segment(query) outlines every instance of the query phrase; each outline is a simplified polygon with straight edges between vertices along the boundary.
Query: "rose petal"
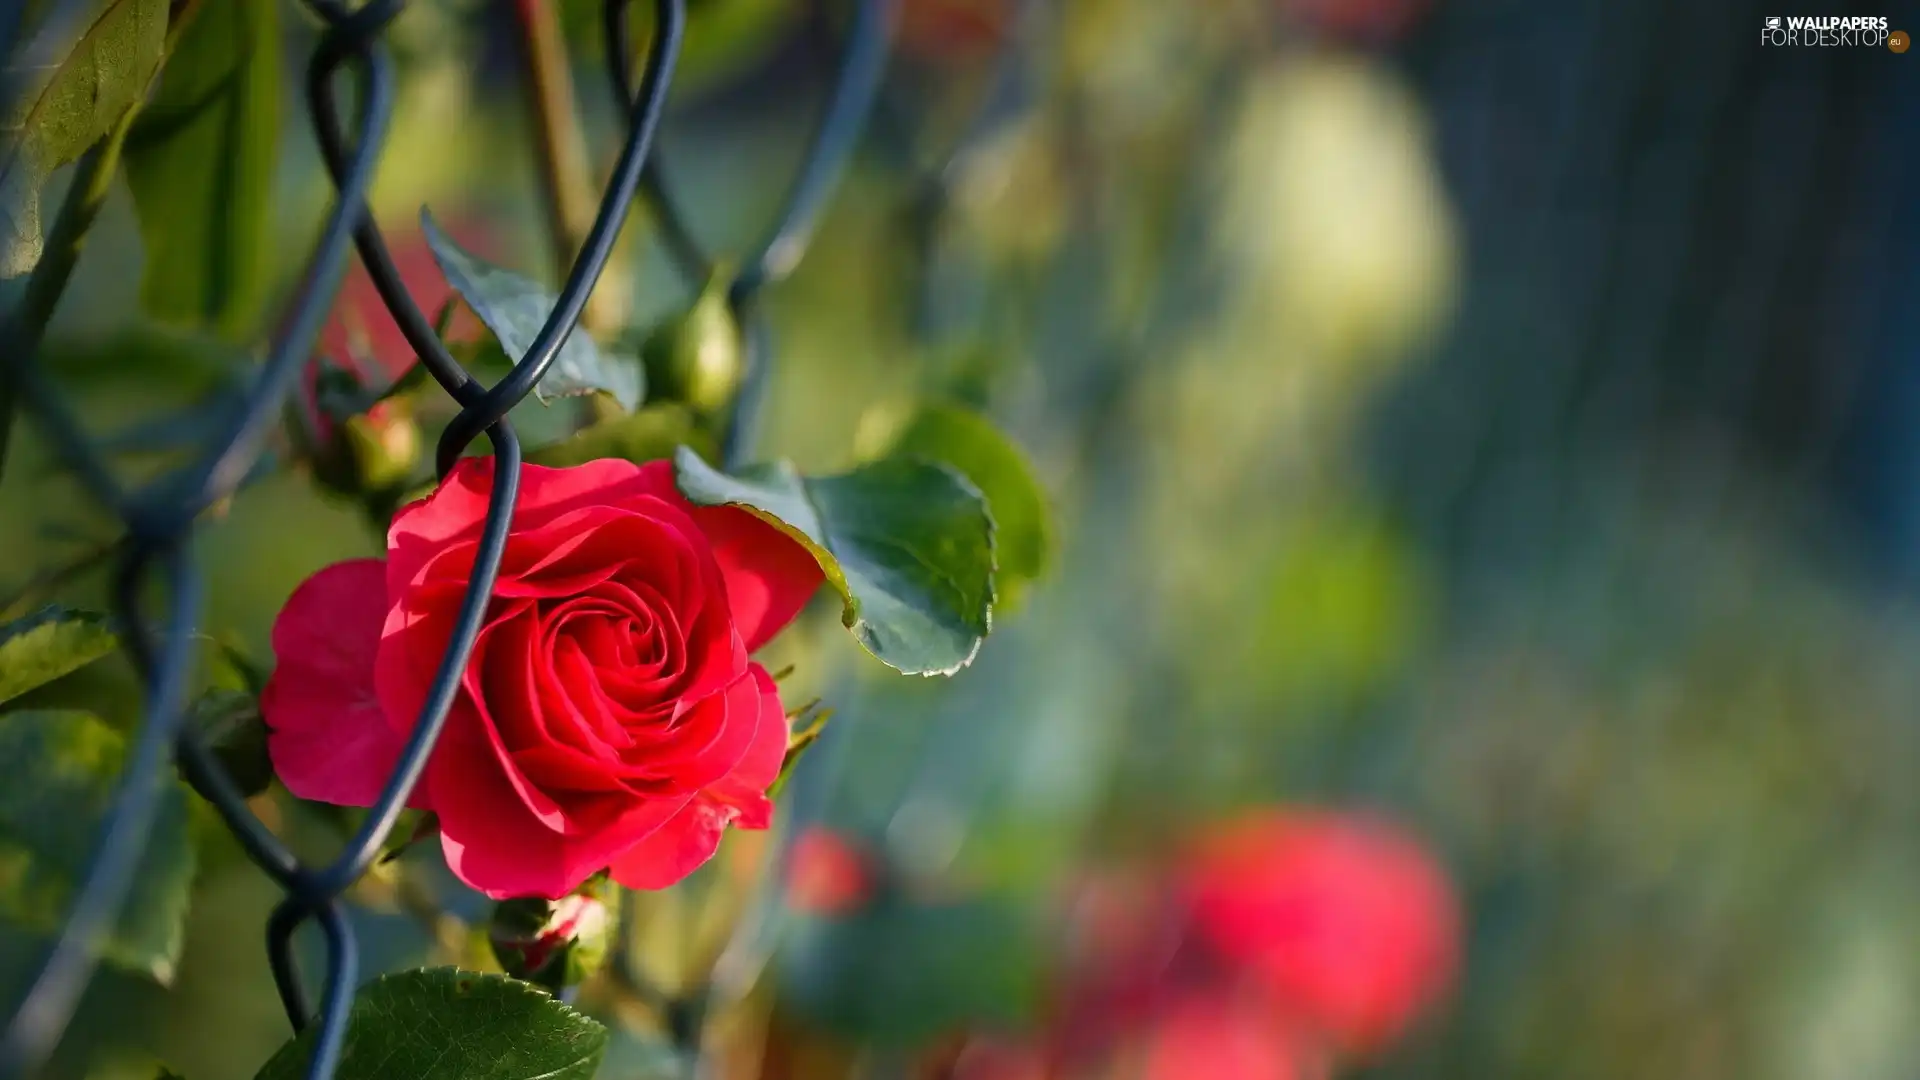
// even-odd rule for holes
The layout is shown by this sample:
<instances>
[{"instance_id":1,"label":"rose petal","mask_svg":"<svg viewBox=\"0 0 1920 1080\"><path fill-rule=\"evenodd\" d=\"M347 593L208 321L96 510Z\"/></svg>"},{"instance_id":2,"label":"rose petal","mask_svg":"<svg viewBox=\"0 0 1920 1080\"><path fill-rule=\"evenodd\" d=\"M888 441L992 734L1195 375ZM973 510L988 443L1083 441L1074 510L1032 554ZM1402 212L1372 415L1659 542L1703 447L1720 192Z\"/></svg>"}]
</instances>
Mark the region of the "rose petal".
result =
<instances>
[{"instance_id":1,"label":"rose petal","mask_svg":"<svg viewBox=\"0 0 1920 1080\"><path fill-rule=\"evenodd\" d=\"M614 505L649 495L684 503L672 484L671 466L664 462L652 463L662 468L647 468L620 459L600 459L562 470L526 464L521 467L513 525L514 533L537 529L561 514L587 506ZM421 555L459 538L477 535L491 501L490 494L494 481L494 457L462 457L441 484L429 497L404 506L396 515L388 534L390 554L403 580L410 580Z\"/></svg>"},{"instance_id":2,"label":"rose petal","mask_svg":"<svg viewBox=\"0 0 1920 1080\"><path fill-rule=\"evenodd\" d=\"M359 559L333 564L312 575L296 589L276 619L271 638L278 663L262 694L261 709L269 730L268 749L278 777L297 797L340 805L367 806L375 801L393 770L406 740L388 724L374 685L375 662L386 612L385 569L380 559ZM427 807L426 784L417 785L408 805Z\"/></svg>"},{"instance_id":3,"label":"rose petal","mask_svg":"<svg viewBox=\"0 0 1920 1080\"><path fill-rule=\"evenodd\" d=\"M710 796L740 810L739 827L753 829L767 828L771 822L772 804L765 791L777 778L784 762L790 739L790 725L773 679L761 665L753 664L752 672L759 697L759 718L752 745L731 774L708 790Z\"/></svg>"},{"instance_id":4,"label":"rose petal","mask_svg":"<svg viewBox=\"0 0 1920 1080\"><path fill-rule=\"evenodd\" d=\"M627 887L641 889L666 889L712 858L728 825L759 830L771 825L772 805L764 791L778 775L789 739L788 723L778 697L776 685L762 666L754 664L750 684L759 701L752 745L732 773L696 800L669 823L618 858L611 867L614 880Z\"/></svg>"},{"instance_id":5,"label":"rose petal","mask_svg":"<svg viewBox=\"0 0 1920 1080\"><path fill-rule=\"evenodd\" d=\"M497 665L519 664L530 650L538 619L530 604L523 601L519 609L505 614L482 629L472 659L463 675L464 696L455 702L454 709L472 718L467 728L481 733L496 759L497 773L503 777L526 809L546 828L567 832L572 824L565 808L549 794L530 783L513 760L513 753L508 749L500 720L505 720L512 735L523 744L548 737L537 729L538 717L526 715L535 704L516 700L496 703L488 701L482 674ZM495 645L502 646L495 656Z\"/></svg>"},{"instance_id":6,"label":"rose petal","mask_svg":"<svg viewBox=\"0 0 1920 1080\"><path fill-rule=\"evenodd\" d=\"M623 852L648 837L681 812L689 800L685 797L644 800L599 826L589 835L567 836L543 826L518 797L484 739L468 725L454 726L455 716L429 767L437 790L446 790L449 796L436 806L441 822L442 846L450 869L467 884L495 899L523 896L557 898L573 890Z\"/></svg>"},{"instance_id":7,"label":"rose petal","mask_svg":"<svg viewBox=\"0 0 1920 1080\"><path fill-rule=\"evenodd\" d=\"M711 801L694 800L669 822L616 858L610 868L613 879L622 886L637 889L664 889L680 881L713 857L727 826L739 814L735 809Z\"/></svg>"},{"instance_id":8,"label":"rose petal","mask_svg":"<svg viewBox=\"0 0 1920 1080\"><path fill-rule=\"evenodd\" d=\"M433 559L433 565L448 564L449 579L411 585L398 577L389 558L386 582L388 606L375 665L374 685L390 726L399 731L410 730L417 721L452 637L472 557L470 541L463 548L449 549Z\"/></svg>"},{"instance_id":9,"label":"rose petal","mask_svg":"<svg viewBox=\"0 0 1920 1080\"><path fill-rule=\"evenodd\" d=\"M671 790L697 792L730 776L754 748L761 726L761 696L756 679L747 673L721 693L706 697L677 718L668 729L643 738L621 754L633 777L666 780Z\"/></svg>"},{"instance_id":10,"label":"rose petal","mask_svg":"<svg viewBox=\"0 0 1920 1080\"><path fill-rule=\"evenodd\" d=\"M823 582L823 574L817 562L803 546L773 526L747 512L731 507L695 508L694 517L708 537L724 578L733 619L749 652L756 650L794 619Z\"/></svg>"}]
</instances>

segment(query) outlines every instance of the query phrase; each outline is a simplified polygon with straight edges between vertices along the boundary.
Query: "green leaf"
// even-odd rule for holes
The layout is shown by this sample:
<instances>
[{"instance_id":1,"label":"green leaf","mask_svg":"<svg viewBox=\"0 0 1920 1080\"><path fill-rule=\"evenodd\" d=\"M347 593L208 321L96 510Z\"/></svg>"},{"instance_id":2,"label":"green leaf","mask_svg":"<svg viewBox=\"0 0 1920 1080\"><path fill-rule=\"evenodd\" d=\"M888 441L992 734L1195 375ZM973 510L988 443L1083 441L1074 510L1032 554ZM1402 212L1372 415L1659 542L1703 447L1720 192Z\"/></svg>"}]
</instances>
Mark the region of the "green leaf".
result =
<instances>
[{"instance_id":1,"label":"green leaf","mask_svg":"<svg viewBox=\"0 0 1920 1080\"><path fill-rule=\"evenodd\" d=\"M202 0L168 56L158 92L135 122L123 154L146 255L142 299L147 312L162 320L214 326L238 335L248 330L264 295L270 197L279 136L281 73L278 4L259 0Z\"/></svg>"},{"instance_id":2,"label":"green leaf","mask_svg":"<svg viewBox=\"0 0 1920 1080\"><path fill-rule=\"evenodd\" d=\"M267 747L267 731L255 693L216 687L208 691L194 704L189 716L189 722L231 777L242 795L250 797L266 791L275 776ZM200 791L204 797L213 798L208 791Z\"/></svg>"},{"instance_id":3,"label":"green leaf","mask_svg":"<svg viewBox=\"0 0 1920 1080\"><path fill-rule=\"evenodd\" d=\"M912 1045L966 1025L1016 1024L1030 1016L1037 1002L1039 943L1018 908L993 898L919 903L892 892L854 915L835 918L808 917L795 921L779 967L780 990L796 1011L826 1031L875 1044Z\"/></svg>"},{"instance_id":4,"label":"green leaf","mask_svg":"<svg viewBox=\"0 0 1920 1080\"><path fill-rule=\"evenodd\" d=\"M116 646L116 637L105 615L51 605L31 614L0 626L0 704L53 681L111 653Z\"/></svg>"},{"instance_id":5,"label":"green leaf","mask_svg":"<svg viewBox=\"0 0 1920 1080\"><path fill-rule=\"evenodd\" d=\"M429 213L422 211L422 224L425 237L450 285L456 290L492 332L507 355L516 360L527 355L558 297L533 281L511 271L489 265L459 247L437 227ZM630 412L638 407L643 397L642 369L636 360L605 353L582 329L570 333L548 373L535 387L541 401L605 391Z\"/></svg>"},{"instance_id":6,"label":"green leaf","mask_svg":"<svg viewBox=\"0 0 1920 1080\"><path fill-rule=\"evenodd\" d=\"M677 485L694 504L738 506L777 526L807 547L844 601L843 622L869 652L895 669L912 674L951 674L970 663L992 624L994 529L983 496L969 481L945 465L891 457L834 477L802 478L786 463L753 467L734 477L720 473L684 446L676 454Z\"/></svg>"},{"instance_id":7,"label":"green leaf","mask_svg":"<svg viewBox=\"0 0 1920 1080\"><path fill-rule=\"evenodd\" d=\"M361 987L352 1006L338 1080L590 1080L605 1051L609 1033L604 1027L531 985L500 975L436 968L400 972L380 977ZM312 1026L281 1049L257 1074L257 1080L293 1080L304 1077L318 1029Z\"/></svg>"},{"instance_id":8,"label":"green leaf","mask_svg":"<svg viewBox=\"0 0 1920 1080\"><path fill-rule=\"evenodd\" d=\"M139 323L104 332L85 332L48 338L40 353L42 366L77 384L76 389L94 392L131 385L138 390L140 402L185 400L227 384L251 362L244 352L232 345L207 335L183 332L147 323Z\"/></svg>"},{"instance_id":9,"label":"green leaf","mask_svg":"<svg viewBox=\"0 0 1920 1080\"><path fill-rule=\"evenodd\" d=\"M88 713L62 710L29 710L0 716L0 922L38 934L55 934L64 923L99 842L99 831L119 789L126 753L124 736ZM180 951L194 865L184 786L166 780L145 853L117 925L102 944L102 958L124 968L169 981Z\"/></svg>"},{"instance_id":10,"label":"green leaf","mask_svg":"<svg viewBox=\"0 0 1920 1080\"><path fill-rule=\"evenodd\" d=\"M876 411L863 426L871 457L895 456L919 458L948 465L969 479L985 496L995 525L996 583L1004 609L1012 587L1036 579L1046 571L1053 554L1053 537L1047 497L1021 449L982 415L960 406L928 403L903 409Z\"/></svg>"},{"instance_id":11,"label":"green leaf","mask_svg":"<svg viewBox=\"0 0 1920 1080\"><path fill-rule=\"evenodd\" d=\"M26 274L38 261L43 241L39 205L41 189L51 171L75 160L113 129L141 99L162 57L168 21L169 0L104 0L75 36L69 20L55 19L0 72L0 86L24 86L24 91L0 122L0 278Z\"/></svg>"}]
</instances>

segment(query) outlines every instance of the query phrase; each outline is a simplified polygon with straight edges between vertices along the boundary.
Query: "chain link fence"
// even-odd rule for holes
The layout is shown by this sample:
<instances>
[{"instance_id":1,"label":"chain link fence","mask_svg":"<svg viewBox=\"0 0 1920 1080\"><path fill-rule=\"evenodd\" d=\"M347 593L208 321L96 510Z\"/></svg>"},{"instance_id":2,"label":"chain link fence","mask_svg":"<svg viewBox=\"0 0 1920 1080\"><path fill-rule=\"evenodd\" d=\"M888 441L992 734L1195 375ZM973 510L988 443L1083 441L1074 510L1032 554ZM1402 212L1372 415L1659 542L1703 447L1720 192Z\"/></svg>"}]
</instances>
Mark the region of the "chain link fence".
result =
<instances>
[{"instance_id":1,"label":"chain link fence","mask_svg":"<svg viewBox=\"0 0 1920 1080\"><path fill-rule=\"evenodd\" d=\"M122 519L127 533L113 586L120 631L144 683L145 716L95 853L66 922L0 1041L0 1078L26 1077L47 1059L67 1026L98 961L99 943L126 900L173 760L207 798L248 855L286 893L267 925L268 953L279 992L294 1028L320 1027L307 1076L330 1078L340 1061L358 969L355 939L339 898L378 858L435 746L486 613L516 505L521 446L506 415L532 392L576 328L637 196L646 194L675 263L692 281L704 280L713 261L682 220L654 146L682 42L686 0L654 0L650 44L637 79L627 53L631 17L626 0L609 0L603 13L612 90L625 111L626 135L592 225L533 346L498 383L485 386L455 360L407 291L366 202L369 184L389 130L396 78L381 35L404 7L404 0L374 0L356 8L338 0L304 0L324 28L305 73L306 106L336 195L311 258L239 412L210 439L194 464L135 489L121 486L69 407L33 363L39 327L9 334L0 368L0 424L18 407L95 498ZM316 344L349 258L355 252L425 371L461 406L436 447L442 476L482 436L498 461L484 530L455 631L399 764L344 850L324 865L302 862L248 807L239 789L186 717L204 585L189 553L196 522L246 481ZM764 240L745 256L727 297L747 345L744 379L723 428L722 461L731 468L750 453L772 358L769 333L755 301L795 267L871 113L886 65L891 0L858 0L846 29L837 77L804 160ZM324 932L326 964L317 1011L293 955L293 934L310 920ZM80 161L70 200L113 174L118 143L109 138ZM24 18L24 5L13 4L0 23L0 55ZM59 4L43 25L62 28L76 22L84 4ZM165 595L164 612L151 604L155 583ZM355 105L343 116L342 93Z\"/></svg>"}]
</instances>

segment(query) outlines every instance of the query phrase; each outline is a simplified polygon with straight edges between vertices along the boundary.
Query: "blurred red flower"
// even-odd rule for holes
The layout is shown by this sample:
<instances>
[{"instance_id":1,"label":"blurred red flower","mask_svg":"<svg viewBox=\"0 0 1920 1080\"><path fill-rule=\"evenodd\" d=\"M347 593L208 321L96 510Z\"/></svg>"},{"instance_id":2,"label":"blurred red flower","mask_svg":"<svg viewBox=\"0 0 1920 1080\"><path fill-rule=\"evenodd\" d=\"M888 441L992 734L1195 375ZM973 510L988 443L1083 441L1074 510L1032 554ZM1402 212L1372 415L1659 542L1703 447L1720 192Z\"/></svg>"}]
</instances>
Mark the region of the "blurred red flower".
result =
<instances>
[{"instance_id":1,"label":"blurred red flower","mask_svg":"<svg viewBox=\"0 0 1920 1080\"><path fill-rule=\"evenodd\" d=\"M795 838L788 875L788 903L794 910L820 915L844 914L859 909L871 898L875 883L873 861L867 853L829 829L810 827Z\"/></svg>"},{"instance_id":2,"label":"blurred red flower","mask_svg":"<svg viewBox=\"0 0 1920 1080\"><path fill-rule=\"evenodd\" d=\"M1330 35L1374 41L1392 41L1404 37L1427 11L1431 0L1281 0L1282 10Z\"/></svg>"},{"instance_id":3,"label":"blurred red flower","mask_svg":"<svg viewBox=\"0 0 1920 1080\"><path fill-rule=\"evenodd\" d=\"M922 60L960 62L978 58L993 52L1008 32L1014 11L1013 0L905 0L898 13L897 42L902 50Z\"/></svg>"},{"instance_id":4,"label":"blurred red flower","mask_svg":"<svg viewBox=\"0 0 1920 1080\"><path fill-rule=\"evenodd\" d=\"M1143 1063L1138 1075L1144 1080L1308 1080L1315 1075L1312 1043L1280 1021L1263 1003L1216 990L1188 994L1167 1007L1148 1032Z\"/></svg>"},{"instance_id":5,"label":"blurred red flower","mask_svg":"<svg viewBox=\"0 0 1920 1080\"><path fill-rule=\"evenodd\" d=\"M1447 989L1456 969L1461 917L1445 872L1418 842L1384 821L1353 813L1265 811L1230 823L1202 837L1190 853L1179 878L1196 933L1227 961L1250 970L1282 1008L1350 1054L1364 1055L1389 1045Z\"/></svg>"},{"instance_id":6,"label":"blurred red flower","mask_svg":"<svg viewBox=\"0 0 1920 1080\"><path fill-rule=\"evenodd\" d=\"M367 375L382 375L389 381L400 376L415 362L415 355L356 254L351 263L319 341L318 352ZM401 281L430 324L453 294L421 232L389 234L388 248ZM492 233L476 222L456 222L445 230L461 247L484 256L496 247ZM481 330L478 320L463 304L457 311L448 335L451 340L469 340ZM366 372L359 362L371 361L378 372Z\"/></svg>"}]
</instances>

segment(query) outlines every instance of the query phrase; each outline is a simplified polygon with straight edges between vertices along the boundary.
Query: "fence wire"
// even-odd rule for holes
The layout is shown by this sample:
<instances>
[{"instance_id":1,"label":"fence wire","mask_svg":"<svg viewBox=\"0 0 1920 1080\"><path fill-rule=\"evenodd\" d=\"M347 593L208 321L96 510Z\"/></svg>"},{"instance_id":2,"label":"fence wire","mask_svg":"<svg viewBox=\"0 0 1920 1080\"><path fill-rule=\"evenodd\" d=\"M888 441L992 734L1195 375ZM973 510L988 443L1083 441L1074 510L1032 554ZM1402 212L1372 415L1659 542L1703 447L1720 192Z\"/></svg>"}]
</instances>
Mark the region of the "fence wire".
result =
<instances>
[{"instance_id":1,"label":"fence wire","mask_svg":"<svg viewBox=\"0 0 1920 1080\"><path fill-rule=\"evenodd\" d=\"M576 327L635 199L644 187L676 265L692 280L704 279L714 262L685 226L653 148L684 32L685 0L655 0L653 32L637 87L628 55L630 20L627 0L607 0L604 13L608 66L628 127L594 222L532 347L497 384L484 386L453 358L403 284L365 198L392 117L394 74L381 34L404 7L404 0L374 0L355 8L336 0L302 0L324 27L307 69L306 102L335 195L323 232L242 407L192 465L135 490L123 489L72 413L32 362L37 340L10 340L1 370L26 416L93 496L121 518L127 531L113 591L118 626L144 686L145 716L95 852L66 922L0 1040L0 1079L25 1078L45 1063L64 1031L97 964L100 940L121 911L146 844L171 759L208 799L249 857L286 892L267 923L268 956L283 1004L296 1031L319 1025L307 1077L329 1079L339 1066L358 969L356 943L339 898L377 859L440 734L487 610L517 499L521 446L506 415L532 392ZM472 575L449 646L398 765L352 839L330 863L305 864L249 810L239 789L197 732L185 723L204 587L189 551L199 515L233 493L253 469L322 328L347 265L350 244L421 365L461 407L437 444L436 463L440 476L483 434L499 463ZM728 297L746 341L746 372L722 434L723 467L736 467L750 452L772 360L769 331L755 301L794 268L866 124L884 75L892 0L856 0L836 81L800 169L765 239L744 259ZM293 934L311 919L324 933L326 966L317 1013L293 955ZM6 3L0 42L13 38L24 6ZM157 623L145 599L156 581L167 600ZM47 16L44 25L56 26L81 5L67 2ZM342 81L355 108L350 126L341 113Z\"/></svg>"}]
</instances>

